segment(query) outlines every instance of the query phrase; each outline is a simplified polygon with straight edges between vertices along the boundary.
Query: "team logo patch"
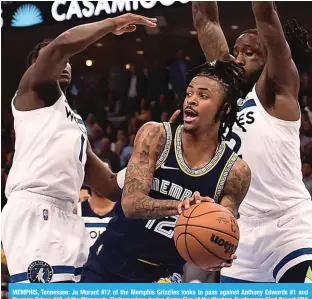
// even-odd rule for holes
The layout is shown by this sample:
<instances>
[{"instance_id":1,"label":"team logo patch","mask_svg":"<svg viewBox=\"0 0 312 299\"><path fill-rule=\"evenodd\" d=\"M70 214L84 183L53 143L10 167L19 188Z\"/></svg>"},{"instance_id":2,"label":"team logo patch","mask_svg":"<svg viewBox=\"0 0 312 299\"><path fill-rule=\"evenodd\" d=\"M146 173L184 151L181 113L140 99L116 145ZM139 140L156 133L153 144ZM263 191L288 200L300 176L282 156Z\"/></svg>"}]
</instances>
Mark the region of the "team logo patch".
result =
<instances>
[{"instance_id":1,"label":"team logo patch","mask_svg":"<svg viewBox=\"0 0 312 299\"><path fill-rule=\"evenodd\" d=\"M28 280L32 283L49 283L51 280L53 276L53 270L51 266L47 263L43 261L38 260L31 263L28 268L27 274Z\"/></svg>"}]
</instances>

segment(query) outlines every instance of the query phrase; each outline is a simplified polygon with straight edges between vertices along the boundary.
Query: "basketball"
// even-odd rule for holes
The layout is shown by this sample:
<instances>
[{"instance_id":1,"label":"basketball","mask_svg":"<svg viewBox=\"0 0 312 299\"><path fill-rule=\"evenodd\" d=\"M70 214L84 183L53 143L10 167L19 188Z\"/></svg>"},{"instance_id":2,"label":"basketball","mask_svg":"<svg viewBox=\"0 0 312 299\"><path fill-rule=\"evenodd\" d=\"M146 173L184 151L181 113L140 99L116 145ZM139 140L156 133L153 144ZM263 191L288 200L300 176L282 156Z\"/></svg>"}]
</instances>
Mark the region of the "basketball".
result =
<instances>
[{"instance_id":1,"label":"basketball","mask_svg":"<svg viewBox=\"0 0 312 299\"><path fill-rule=\"evenodd\" d=\"M236 250L239 242L239 228L236 220L232 214L227 209L220 205L215 203L204 202L199 204L192 205L189 209L185 210L179 217L176 223L174 231L174 239L175 245L179 253L184 260L203 269L220 266L222 262L227 261Z\"/></svg>"}]
</instances>

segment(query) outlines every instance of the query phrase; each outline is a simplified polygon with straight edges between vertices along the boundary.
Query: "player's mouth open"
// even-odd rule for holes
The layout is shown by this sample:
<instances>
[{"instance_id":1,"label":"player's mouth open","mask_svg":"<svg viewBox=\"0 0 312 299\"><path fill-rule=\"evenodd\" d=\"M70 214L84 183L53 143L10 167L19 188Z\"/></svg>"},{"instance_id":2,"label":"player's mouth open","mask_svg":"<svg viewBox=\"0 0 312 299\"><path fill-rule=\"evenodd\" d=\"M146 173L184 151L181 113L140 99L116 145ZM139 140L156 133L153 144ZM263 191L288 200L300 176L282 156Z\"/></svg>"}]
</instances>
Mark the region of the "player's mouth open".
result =
<instances>
[{"instance_id":1,"label":"player's mouth open","mask_svg":"<svg viewBox=\"0 0 312 299\"><path fill-rule=\"evenodd\" d=\"M195 119L198 115L198 113L191 109L188 108L184 110L184 121L187 122L191 122L195 120Z\"/></svg>"}]
</instances>

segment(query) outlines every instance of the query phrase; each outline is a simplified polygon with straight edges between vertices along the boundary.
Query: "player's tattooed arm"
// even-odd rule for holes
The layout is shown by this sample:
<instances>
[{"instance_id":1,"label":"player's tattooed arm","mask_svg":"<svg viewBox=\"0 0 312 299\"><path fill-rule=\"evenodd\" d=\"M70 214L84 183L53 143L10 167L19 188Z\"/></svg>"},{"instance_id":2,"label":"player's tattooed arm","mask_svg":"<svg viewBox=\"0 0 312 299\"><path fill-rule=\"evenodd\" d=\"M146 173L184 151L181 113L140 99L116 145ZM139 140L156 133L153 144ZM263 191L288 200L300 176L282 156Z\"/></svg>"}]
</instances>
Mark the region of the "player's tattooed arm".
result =
<instances>
[{"instance_id":1,"label":"player's tattooed arm","mask_svg":"<svg viewBox=\"0 0 312 299\"><path fill-rule=\"evenodd\" d=\"M231 170L227 179L223 190L220 204L226 208L237 218L238 214L238 209L241 203L245 197L249 188L251 179L251 172L249 167L245 161L238 159L234 164Z\"/></svg>"},{"instance_id":2,"label":"player's tattooed arm","mask_svg":"<svg viewBox=\"0 0 312 299\"><path fill-rule=\"evenodd\" d=\"M148 195L151 188L154 172L156 168L156 162L164 146L166 139L166 133L163 125L158 123L150 122L142 127L137 134L134 145L133 153L128 165L126 175L124 188L122 198L122 207L126 217L130 218L153 219L161 218L178 214L179 201L162 199L160 200L152 198Z\"/></svg>"},{"instance_id":3,"label":"player's tattooed arm","mask_svg":"<svg viewBox=\"0 0 312 299\"><path fill-rule=\"evenodd\" d=\"M92 150L91 146L88 141L87 152L87 160L85 168L85 180L84 184L88 186L93 190L104 197L108 198L113 201L119 200L121 196L121 189L117 183L117 175L110 170L96 155Z\"/></svg>"},{"instance_id":4,"label":"player's tattooed arm","mask_svg":"<svg viewBox=\"0 0 312 299\"><path fill-rule=\"evenodd\" d=\"M219 17L218 6L216 1L192 1L192 8L193 22L198 34L199 42L203 51L208 62L219 59L222 60L232 60L233 58L230 54L228 45L221 27L219 21Z\"/></svg>"}]
</instances>

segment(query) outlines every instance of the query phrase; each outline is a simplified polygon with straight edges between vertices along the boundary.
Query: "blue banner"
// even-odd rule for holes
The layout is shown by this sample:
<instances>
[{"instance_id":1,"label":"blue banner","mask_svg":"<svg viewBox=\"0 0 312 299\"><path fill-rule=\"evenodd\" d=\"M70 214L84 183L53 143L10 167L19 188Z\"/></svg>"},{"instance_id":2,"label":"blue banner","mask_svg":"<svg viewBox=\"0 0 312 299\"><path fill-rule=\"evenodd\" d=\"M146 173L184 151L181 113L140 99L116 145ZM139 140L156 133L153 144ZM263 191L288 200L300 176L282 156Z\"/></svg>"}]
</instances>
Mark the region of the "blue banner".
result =
<instances>
[{"instance_id":1,"label":"blue banner","mask_svg":"<svg viewBox=\"0 0 312 299\"><path fill-rule=\"evenodd\" d=\"M179 299L177 298L186 299L312 299L312 284L155 284L61 284L53 283L51 284L9 284L9 298L14 299Z\"/></svg>"}]
</instances>

